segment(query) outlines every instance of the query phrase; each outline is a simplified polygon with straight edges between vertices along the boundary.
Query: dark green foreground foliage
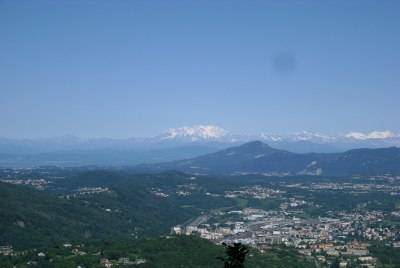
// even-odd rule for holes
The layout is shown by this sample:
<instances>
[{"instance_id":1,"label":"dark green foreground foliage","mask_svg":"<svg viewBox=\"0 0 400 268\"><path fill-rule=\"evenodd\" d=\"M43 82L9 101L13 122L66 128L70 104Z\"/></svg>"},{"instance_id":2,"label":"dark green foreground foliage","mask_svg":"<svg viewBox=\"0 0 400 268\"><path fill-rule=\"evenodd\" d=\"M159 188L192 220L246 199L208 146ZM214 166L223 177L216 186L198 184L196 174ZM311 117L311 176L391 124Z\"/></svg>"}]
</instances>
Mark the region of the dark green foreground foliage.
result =
<instances>
[{"instance_id":1,"label":"dark green foreground foliage","mask_svg":"<svg viewBox=\"0 0 400 268\"><path fill-rule=\"evenodd\" d=\"M235 201L222 198L224 197L215 198L205 195L205 190L200 187L189 197L184 198L171 195L169 198L162 198L151 193L151 189L166 188L165 190L174 193L176 184L186 184L191 182L186 175L174 173L165 173L161 175L133 175L115 172L103 171L82 172L71 176L67 179L55 182L50 190L40 191L24 186L14 185L0 182L0 245L11 245L16 248L23 249L47 245L54 241L83 241L101 239L123 240L137 238L152 237L169 233L170 227L197 216L203 211L207 211L214 208L232 206ZM87 195L80 195L72 197L80 187L98 187L98 186L110 188L110 193ZM60 197L71 195L69 199Z\"/></svg>"},{"instance_id":2,"label":"dark green foreground foliage","mask_svg":"<svg viewBox=\"0 0 400 268\"><path fill-rule=\"evenodd\" d=\"M381 245L380 243L369 248L372 254L379 259L379 267L389 268L400 267L400 248L394 248L390 246Z\"/></svg>"},{"instance_id":3,"label":"dark green foreground foliage","mask_svg":"<svg viewBox=\"0 0 400 268\"><path fill-rule=\"evenodd\" d=\"M226 249L226 254L227 256L223 258L220 259L224 261L224 268L243 268L247 254L249 253L249 249L247 246L243 245L240 243L235 243L232 245L228 245L224 243L223 244L223 245Z\"/></svg>"},{"instance_id":4,"label":"dark green foreground foliage","mask_svg":"<svg viewBox=\"0 0 400 268\"><path fill-rule=\"evenodd\" d=\"M12 245L16 248L26 249L33 247L48 245L53 241L61 241L72 240L83 241L95 239L130 239L137 236L165 234L169 232L169 227L186 220L194 214L170 202L155 197L136 185L128 185L122 190L103 195L99 195L88 198L63 199L44 192L37 191L26 187L0 183L0 245Z\"/></svg>"},{"instance_id":5,"label":"dark green foreground foliage","mask_svg":"<svg viewBox=\"0 0 400 268\"><path fill-rule=\"evenodd\" d=\"M71 248L67 249L59 245L55 245L51 248L43 249L43 252L48 252L45 257L38 257L36 252L30 252L24 256L16 257L0 257L0 267L7 268L16 265L16 267L26 267L27 261L38 261L38 267L45 268L75 268L79 265L87 267L100 267L100 258L106 258L113 262L115 267L130 267L153 268L179 267L192 268L222 268L225 264L219 259L226 256L224 247L215 245L206 240L191 236L175 236L167 238L149 239L128 242L107 242L87 244L79 249L88 253L84 256L77 256L71 253ZM263 268L267 267L276 268L291 268L314 267L313 264L297 254L291 249L281 249L277 248L271 250L264 254L251 251L246 259L244 266L246 268ZM145 263L138 265L119 265L117 260L122 257L127 257L131 260L142 259L146 259Z\"/></svg>"}]
</instances>

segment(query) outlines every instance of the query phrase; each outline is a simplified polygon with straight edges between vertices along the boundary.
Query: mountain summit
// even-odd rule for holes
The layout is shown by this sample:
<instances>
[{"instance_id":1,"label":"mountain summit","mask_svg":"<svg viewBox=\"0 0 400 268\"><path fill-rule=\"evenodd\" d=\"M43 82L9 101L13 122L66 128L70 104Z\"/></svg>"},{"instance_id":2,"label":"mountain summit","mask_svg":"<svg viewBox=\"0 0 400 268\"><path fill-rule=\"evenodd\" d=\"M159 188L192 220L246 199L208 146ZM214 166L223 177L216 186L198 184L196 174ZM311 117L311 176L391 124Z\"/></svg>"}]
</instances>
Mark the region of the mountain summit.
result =
<instances>
[{"instance_id":1,"label":"mountain summit","mask_svg":"<svg viewBox=\"0 0 400 268\"><path fill-rule=\"evenodd\" d=\"M188 127L170 128L164 133L158 137L163 140L170 139L188 139L192 141L205 140L214 140L219 139L225 137L229 132L220 127L212 125L194 125L196 126Z\"/></svg>"},{"instance_id":2,"label":"mountain summit","mask_svg":"<svg viewBox=\"0 0 400 268\"><path fill-rule=\"evenodd\" d=\"M260 141L252 141L239 146L232 147L213 153L190 159L165 163L142 166L143 167L157 171L168 170L176 170L189 173L208 175L206 174L227 174L232 175L255 174L260 174L268 176L308 175L347 176L380 175L389 174L400 175L400 148L394 147L375 149L356 149L347 151L340 153L295 153L283 150L273 148L266 144Z\"/></svg>"}]
</instances>

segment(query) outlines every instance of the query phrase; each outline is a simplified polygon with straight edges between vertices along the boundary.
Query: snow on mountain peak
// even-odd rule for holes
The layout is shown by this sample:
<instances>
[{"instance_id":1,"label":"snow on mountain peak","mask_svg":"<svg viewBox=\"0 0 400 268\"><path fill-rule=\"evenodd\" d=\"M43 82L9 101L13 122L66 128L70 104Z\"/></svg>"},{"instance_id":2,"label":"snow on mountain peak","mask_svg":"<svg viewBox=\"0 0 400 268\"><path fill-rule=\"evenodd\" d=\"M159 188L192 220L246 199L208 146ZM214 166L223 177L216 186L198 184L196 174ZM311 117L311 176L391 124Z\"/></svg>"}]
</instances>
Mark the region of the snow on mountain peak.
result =
<instances>
[{"instance_id":1,"label":"snow on mountain peak","mask_svg":"<svg viewBox=\"0 0 400 268\"><path fill-rule=\"evenodd\" d=\"M278 142L283 140L284 138L282 136L273 134L265 133L261 133L260 136L263 140L267 141Z\"/></svg>"},{"instance_id":2,"label":"snow on mountain peak","mask_svg":"<svg viewBox=\"0 0 400 268\"><path fill-rule=\"evenodd\" d=\"M302 132L298 132L292 135L292 139L296 141L313 141L326 142L335 140L335 137L330 136L315 132L301 131Z\"/></svg>"},{"instance_id":3,"label":"snow on mountain peak","mask_svg":"<svg viewBox=\"0 0 400 268\"><path fill-rule=\"evenodd\" d=\"M184 126L186 127L172 128L168 129L163 135L163 139L185 138L189 138L193 141L204 139L216 139L221 138L227 135L228 131L220 127L212 125L197 125L190 127Z\"/></svg>"},{"instance_id":4,"label":"snow on mountain peak","mask_svg":"<svg viewBox=\"0 0 400 268\"><path fill-rule=\"evenodd\" d=\"M307 142L319 144L329 144L359 142L366 142L370 141L377 142L387 142L400 144L400 135L389 130L383 131L373 131L368 133L358 132L351 132L343 135L328 135L316 132L303 131L285 135L272 134L267 132L263 132L258 134L235 134L215 125L195 125L193 126L187 126L169 129L160 135L154 137L154 141L171 141L186 142L215 141L229 143L235 143L248 142L254 140L261 140L267 143L275 144L278 143L286 143Z\"/></svg>"},{"instance_id":5,"label":"snow on mountain peak","mask_svg":"<svg viewBox=\"0 0 400 268\"><path fill-rule=\"evenodd\" d=\"M368 133L358 132L351 132L345 135L346 138L349 138L357 140L361 140L378 139L382 139L393 138L397 136L392 132L387 130L385 131L373 131Z\"/></svg>"}]
</instances>

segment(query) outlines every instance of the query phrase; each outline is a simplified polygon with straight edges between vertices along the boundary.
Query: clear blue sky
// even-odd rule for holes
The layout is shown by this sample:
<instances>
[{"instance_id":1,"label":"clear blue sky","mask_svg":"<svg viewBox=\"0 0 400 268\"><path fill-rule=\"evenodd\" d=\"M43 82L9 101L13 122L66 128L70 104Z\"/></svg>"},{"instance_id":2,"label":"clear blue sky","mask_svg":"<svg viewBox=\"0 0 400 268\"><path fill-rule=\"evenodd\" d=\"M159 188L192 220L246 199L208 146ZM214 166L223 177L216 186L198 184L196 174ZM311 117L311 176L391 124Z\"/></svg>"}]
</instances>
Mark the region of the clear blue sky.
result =
<instances>
[{"instance_id":1,"label":"clear blue sky","mask_svg":"<svg viewBox=\"0 0 400 268\"><path fill-rule=\"evenodd\" d=\"M330 134L352 131L391 130L400 132L400 1L147 1L0 1L0 136L13 137L44 137L71 134L86 137L93 136L121 137L154 135L167 128L197 124L215 124L237 133L262 131L285 134L302 130L317 131Z\"/></svg>"}]
</instances>

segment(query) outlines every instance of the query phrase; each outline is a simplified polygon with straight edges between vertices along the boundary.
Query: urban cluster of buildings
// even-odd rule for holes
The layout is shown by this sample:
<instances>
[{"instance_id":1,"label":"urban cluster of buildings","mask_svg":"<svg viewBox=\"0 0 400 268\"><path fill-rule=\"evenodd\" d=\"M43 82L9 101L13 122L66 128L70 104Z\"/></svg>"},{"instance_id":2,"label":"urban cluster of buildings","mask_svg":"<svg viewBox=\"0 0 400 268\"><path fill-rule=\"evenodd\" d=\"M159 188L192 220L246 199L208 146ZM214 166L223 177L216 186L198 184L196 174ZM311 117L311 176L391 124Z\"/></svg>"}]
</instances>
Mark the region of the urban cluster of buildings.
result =
<instances>
[{"instance_id":1,"label":"urban cluster of buildings","mask_svg":"<svg viewBox=\"0 0 400 268\"><path fill-rule=\"evenodd\" d=\"M300 210L291 210L290 207L297 207L301 201L293 199L287 203L288 207L282 207L278 210L266 211L261 209L245 208L241 210L217 211L209 215L204 215L185 226L175 226L172 231L177 234L191 235L196 234L203 238L219 243L228 243L239 242L264 251L274 245L283 245L296 248L302 254L313 257L322 264L327 263L330 259L335 257L340 258L342 267L346 267L349 263L355 259L366 267L374 267L377 260L369 254L368 243L359 243L354 241L388 241L396 245L400 245L400 229L385 227L372 227L383 220L384 215L379 211L351 212L340 212L329 217L307 218L302 217Z\"/></svg>"},{"instance_id":2,"label":"urban cluster of buildings","mask_svg":"<svg viewBox=\"0 0 400 268\"><path fill-rule=\"evenodd\" d=\"M44 179L1 179L0 181L3 182L18 185L29 185L33 187L38 190L43 190L47 187L50 182Z\"/></svg>"},{"instance_id":3,"label":"urban cluster of buildings","mask_svg":"<svg viewBox=\"0 0 400 268\"><path fill-rule=\"evenodd\" d=\"M0 255L8 256L12 256L14 254L13 247L9 245L5 246L0 246Z\"/></svg>"},{"instance_id":4,"label":"urban cluster of buildings","mask_svg":"<svg viewBox=\"0 0 400 268\"><path fill-rule=\"evenodd\" d=\"M254 186L242 187L240 189L231 191L225 191L224 197L228 198L247 197L251 198L260 199L273 198L285 193L286 192L278 189L274 189L257 185Z\"/></svg>"},{"instance_id":5,"label":"urban cluster of buildings","mask_svg":"<svg viewBox=\"0 0 400 268\"><path fill-rule=\"evenodd\" d=\"M145 259L141 259L131 260L127 257L122 257L117 260L111 260L107 258L101 258L100 261L100 266L107 268L111 268L117 266L121 266L121 265L125 266L130 265L138 265L146 263L146 261Z\"/></svg>"},{"instance_id":6,"label":"urban cluster of buildings","mask_svg":"<svg viewBox=\"0 0 400 268\"><path fill-rule=\"evenodd\" d=\"M110 191L108 187L81 187L83 188L79 188L77 191L79 195L96 194L108 192Z\"/></svg>"},{"instance_id":7,"label":"urban cluster of buildings","mask_svg":"<svg viewBox=\"0 0 400 268\"><path fill-rule=\"evenodd\" d=\"M302 183L292 184L288 184L283 187L292 188L298 188L308 190L336 190L352 192L362 193L374 191L375 192L383 192L388 193L392 195L397 195L400 191L400 185L396 185L385 183L380 181L375 183L362 183L340 182L318 182L306 184Z\"/></svg>"}]
</instances>

